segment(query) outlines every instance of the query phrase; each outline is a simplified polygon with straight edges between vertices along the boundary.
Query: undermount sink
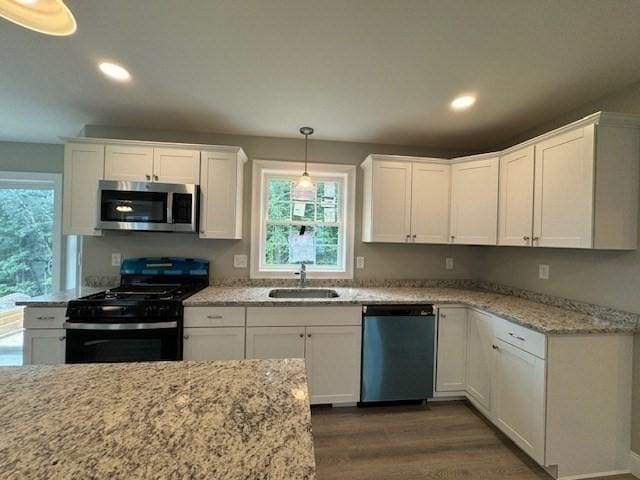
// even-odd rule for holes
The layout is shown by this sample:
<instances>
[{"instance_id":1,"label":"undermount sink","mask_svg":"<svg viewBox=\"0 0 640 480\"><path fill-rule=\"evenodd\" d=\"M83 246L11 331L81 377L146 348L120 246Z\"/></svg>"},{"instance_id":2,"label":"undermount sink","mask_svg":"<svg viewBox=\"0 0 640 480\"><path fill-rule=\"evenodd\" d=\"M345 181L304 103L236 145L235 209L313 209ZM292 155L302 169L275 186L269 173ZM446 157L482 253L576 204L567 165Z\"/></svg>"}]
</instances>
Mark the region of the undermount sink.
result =
<instances>
[{"instance_id":1,"label":"undermount sink","mask_svg":"<svg viewBox=\"0 0 640 480\"><path fill-rule=\"evenodd\" d=\"M274 298L335 298L340 296L335 290L327 289L315 289L299 288L297 289L272 289L269 293L269 297Z\"/></svg>"}]
</instances>

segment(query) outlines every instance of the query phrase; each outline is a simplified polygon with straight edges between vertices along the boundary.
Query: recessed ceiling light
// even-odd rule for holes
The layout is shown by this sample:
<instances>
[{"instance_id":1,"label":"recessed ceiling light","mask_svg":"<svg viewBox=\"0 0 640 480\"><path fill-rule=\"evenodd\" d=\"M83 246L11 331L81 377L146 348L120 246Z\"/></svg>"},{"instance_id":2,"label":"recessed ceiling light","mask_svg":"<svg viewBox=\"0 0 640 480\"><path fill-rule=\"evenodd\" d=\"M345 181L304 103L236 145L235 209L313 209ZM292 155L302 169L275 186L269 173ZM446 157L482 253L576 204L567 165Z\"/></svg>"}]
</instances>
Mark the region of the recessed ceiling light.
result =
<instances>
[{"instance_id":1,"label":"recessed ceiling light","mask_svg":"<svg viewBox=\"0 0 640 480\"><path fill-rule=\"evenodd\" d=\"M41 33L58 36L64 36L73 34L77 27L75 19L69 8L65 5L63 0L2 0L0 3L0 16L12 22L24 27Z\"/></svg>"},{"instance_id":2,"label":"recessed ceiling light","mask_svg":"<svg viewBox=\"0 0 640 480\"><path fill-rule=\"evenodd\" d=\"M453 100L450 105L453 110L464 110L470 108L476 101L476 97L472 95L460 95Z\"/></svg>"},{"instance_id":3,"label":"recessed ceiling light","mask_svg":"<svg viewBox=\"0 0 640 480\"><path fill-rule=\"evenodd\" d=\"M123 67L117 64L108 62L103 62L99 64L99 68L105 75L114 80L122 82L129 81L131 77L130 73Z\"/></svg>"}]
</instances>

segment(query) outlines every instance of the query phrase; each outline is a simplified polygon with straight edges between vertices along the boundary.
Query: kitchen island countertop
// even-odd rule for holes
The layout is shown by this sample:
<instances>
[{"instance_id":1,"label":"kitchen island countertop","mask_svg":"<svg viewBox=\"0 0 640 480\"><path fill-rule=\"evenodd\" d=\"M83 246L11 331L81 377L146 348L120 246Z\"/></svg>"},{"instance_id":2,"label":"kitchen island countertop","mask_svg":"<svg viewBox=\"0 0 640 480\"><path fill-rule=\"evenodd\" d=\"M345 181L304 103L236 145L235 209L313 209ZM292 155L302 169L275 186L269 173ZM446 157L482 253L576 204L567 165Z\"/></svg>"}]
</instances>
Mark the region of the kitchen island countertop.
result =
<instances>
[{"instance_id":1,"label":"kitchen island countertop","mask_svg":"<svg viewBox=\"0 0 640 480\"><path fill-rule=\"evenodd\" d=\"M0 478L59 479L82 478L104 479L157 478L282 480L315 479L315 468L304 360L247 360L224 362L173 362L5 367L0 368Z\"/></svg>"}]
</instances>

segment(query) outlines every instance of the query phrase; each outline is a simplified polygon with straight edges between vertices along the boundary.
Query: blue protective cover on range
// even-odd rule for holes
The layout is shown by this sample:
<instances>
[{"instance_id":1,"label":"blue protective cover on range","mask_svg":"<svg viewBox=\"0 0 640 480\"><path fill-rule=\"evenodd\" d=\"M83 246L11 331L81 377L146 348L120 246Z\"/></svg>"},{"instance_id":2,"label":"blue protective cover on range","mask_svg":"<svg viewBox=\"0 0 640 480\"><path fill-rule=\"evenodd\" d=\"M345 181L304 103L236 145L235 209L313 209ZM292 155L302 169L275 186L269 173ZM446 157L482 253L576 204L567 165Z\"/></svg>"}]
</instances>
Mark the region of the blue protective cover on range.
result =
<instances>
[{"instance_id":1,"label":"blue protective cover on range","mask_svg":"<svg viewBox=\"0 0 640 480\"><path fill-rule=\"evenodd\" d=\"M204 259L200 259L181 257L142 257L138 258L130 258L123 261L120 271L121 275L144 275L167 276L197 276L208 275L209 271L209 261Z\"/></svg>"}]
</instances>

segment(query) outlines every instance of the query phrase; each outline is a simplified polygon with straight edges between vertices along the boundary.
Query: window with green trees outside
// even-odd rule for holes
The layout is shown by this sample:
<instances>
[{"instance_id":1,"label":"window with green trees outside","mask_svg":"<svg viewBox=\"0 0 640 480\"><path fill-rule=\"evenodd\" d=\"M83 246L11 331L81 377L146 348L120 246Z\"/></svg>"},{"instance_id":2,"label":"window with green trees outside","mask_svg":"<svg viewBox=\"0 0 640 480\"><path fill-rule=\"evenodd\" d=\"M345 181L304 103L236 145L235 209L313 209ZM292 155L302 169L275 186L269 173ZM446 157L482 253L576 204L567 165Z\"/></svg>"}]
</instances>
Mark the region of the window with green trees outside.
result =
<instances>
[{"instance_id":1,"label":"window with green trees outside","mask_svg":"<svg viewBox=\"0 0 640 480\"><path fill-rule=\"evenodd\" d=\"M314 267L319 271L329 271L343 268L343 216L342 181L335 179L315 179L312 189L298 189L296 177L277 176L267 178L264 207L263 254L262 264L267 268L276 270L303 263Z\"/></svg>"}]
</instances>

